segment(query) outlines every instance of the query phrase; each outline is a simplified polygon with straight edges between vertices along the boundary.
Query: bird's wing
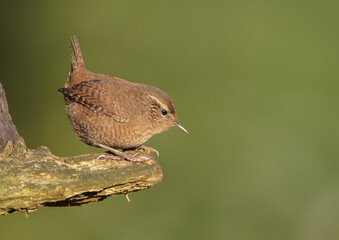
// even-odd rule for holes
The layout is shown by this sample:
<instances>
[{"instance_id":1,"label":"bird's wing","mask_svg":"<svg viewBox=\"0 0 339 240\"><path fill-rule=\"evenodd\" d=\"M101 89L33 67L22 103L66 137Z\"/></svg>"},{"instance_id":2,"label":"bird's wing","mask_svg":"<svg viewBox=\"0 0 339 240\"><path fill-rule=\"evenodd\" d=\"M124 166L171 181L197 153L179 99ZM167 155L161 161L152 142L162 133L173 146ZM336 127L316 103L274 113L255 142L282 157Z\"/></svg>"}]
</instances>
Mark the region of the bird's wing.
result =
<instances>
[{"instance_id":1,"label":"bird's wing","mask_svg":"<svg viewBox=\"0 0 339 240\"><path fill-rule=\"evenodd\" d=\"M91 80L82 82L70 88L60 88L59 91L63 93L65 97L87 107L91 110L99 114L104 115L111 117L118 122L124 123L130 121L130 117L124 112L122 108L118 106L114 100L112 85L111 83L105 81L95 80Z\"/></svg>"}]
</instances>

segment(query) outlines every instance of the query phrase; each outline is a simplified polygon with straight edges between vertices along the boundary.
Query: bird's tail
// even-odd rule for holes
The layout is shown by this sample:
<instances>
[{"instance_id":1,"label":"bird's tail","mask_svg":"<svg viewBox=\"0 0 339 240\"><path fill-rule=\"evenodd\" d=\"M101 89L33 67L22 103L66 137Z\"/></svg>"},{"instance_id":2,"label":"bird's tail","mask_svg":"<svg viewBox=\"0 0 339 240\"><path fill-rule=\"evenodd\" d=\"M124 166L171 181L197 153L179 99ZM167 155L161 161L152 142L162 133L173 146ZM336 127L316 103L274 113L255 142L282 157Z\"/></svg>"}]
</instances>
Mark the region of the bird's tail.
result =
<instances>
[{"instance_id":1,"label":"bird's tail","mask_svg":"<svg viewBox=\"0 0 339 240\"><path fill-rule=\"evenodd\" d=\"M77 71L81 68L84 68L84 63L82 55L78 41L76 36L72 36L74 37L71 37L71 46L72 62L72 66L71 70L72 72Z\"/></svg>"}]
</instances>

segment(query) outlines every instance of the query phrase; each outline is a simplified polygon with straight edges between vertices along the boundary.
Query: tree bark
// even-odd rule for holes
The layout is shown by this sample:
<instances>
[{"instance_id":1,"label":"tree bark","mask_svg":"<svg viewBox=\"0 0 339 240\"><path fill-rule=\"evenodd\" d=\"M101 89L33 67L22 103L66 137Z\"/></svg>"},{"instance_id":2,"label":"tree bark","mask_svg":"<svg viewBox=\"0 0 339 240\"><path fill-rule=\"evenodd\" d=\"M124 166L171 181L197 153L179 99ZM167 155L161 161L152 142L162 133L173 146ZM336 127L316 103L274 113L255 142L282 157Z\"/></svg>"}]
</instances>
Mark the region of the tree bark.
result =
<instances>
[{"instance_id":1,"label":"tree bark","mask_svg":"<svg viewBox=\"0 0 339 240\"><path fill-rule=\"evenodd\" d=\"M28 214L42 206L76 206L95 201L100 201L110 196L118 194L127 194L131 192L142 190L150 187L161 181L162 177L162 171L159 165L153 158L145 162L131 162L123 160L97 159L100 154L88 154L79 156L67 157L59 157L52 154L47 147L40 147L34 150L26 148L24 141L18 134L9 114L5 93L0 82L0 215L21 212ZM140 155L149 156L147 152L138 149ZM134 149L130 154L134 154L138 151Z\"/></svg>"}]
</instances>

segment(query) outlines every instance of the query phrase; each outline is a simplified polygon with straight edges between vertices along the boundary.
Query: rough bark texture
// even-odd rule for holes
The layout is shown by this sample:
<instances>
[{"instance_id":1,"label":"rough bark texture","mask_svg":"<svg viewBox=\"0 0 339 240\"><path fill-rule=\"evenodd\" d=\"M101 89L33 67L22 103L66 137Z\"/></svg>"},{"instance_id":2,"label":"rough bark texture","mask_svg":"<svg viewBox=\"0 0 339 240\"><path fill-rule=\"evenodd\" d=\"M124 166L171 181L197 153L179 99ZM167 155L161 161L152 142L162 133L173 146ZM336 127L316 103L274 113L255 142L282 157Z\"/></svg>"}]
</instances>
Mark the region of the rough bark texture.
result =
<instances>
[{"instance_id":1,"label":"rough bark texture","mask_svg":"<svg viewBox=\"0 0 339 240\"><path fill-rule=\"evenodd\" d=\"M101 154L89 154L71 157L58 157L52 154L47 147L40 147L35 150L26 148L24 141L18 134L9 114L6 97L0 82L0 215L4 215L17 212L24 212L29 213L42 206L74 206L95 201L100 201L110 196L117 194L125 194L136 191L147 189L162 180L162 171L159 165L154 159L144 162L129 162L124 160L96 159ZM140 151L140 155L147 155L148 153ZM136 151L131 151L132 155Z\"/></svg>"},{"instance_id":2,"label":"rough bark texture","mask_svg":"<svg viewBox=\"0 0 339 240\"><path fill-rule=\"evenodd\" d=\"M1 83L0 84L0 152L2 151L9 141L14 142L18 139L19 136L18 136L16 128L13 123L11 117L9 113L7 102L4 90Z\"/></svg>"}]
</instances>

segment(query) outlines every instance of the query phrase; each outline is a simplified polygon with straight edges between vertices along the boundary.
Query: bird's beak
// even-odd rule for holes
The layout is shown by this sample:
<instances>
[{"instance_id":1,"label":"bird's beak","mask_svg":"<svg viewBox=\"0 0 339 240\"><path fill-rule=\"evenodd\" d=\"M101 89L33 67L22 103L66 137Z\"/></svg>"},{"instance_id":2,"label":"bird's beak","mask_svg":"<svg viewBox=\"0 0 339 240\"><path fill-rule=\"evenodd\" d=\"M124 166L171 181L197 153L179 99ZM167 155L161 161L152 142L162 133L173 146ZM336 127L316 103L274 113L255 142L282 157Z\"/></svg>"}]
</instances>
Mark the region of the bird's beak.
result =
<instances>
[{"instance_id":1,"label":"bird's beak","mask_svg":"<svg viewBox=\"0 0 339 240\"><path fill-rule=\"evenodd\" d=\"M176 123L175 121L175 124L176 126L187 134L189 134L189 132L180 124L181 123L177 121Z\"/></svg>"}]
</instances>

